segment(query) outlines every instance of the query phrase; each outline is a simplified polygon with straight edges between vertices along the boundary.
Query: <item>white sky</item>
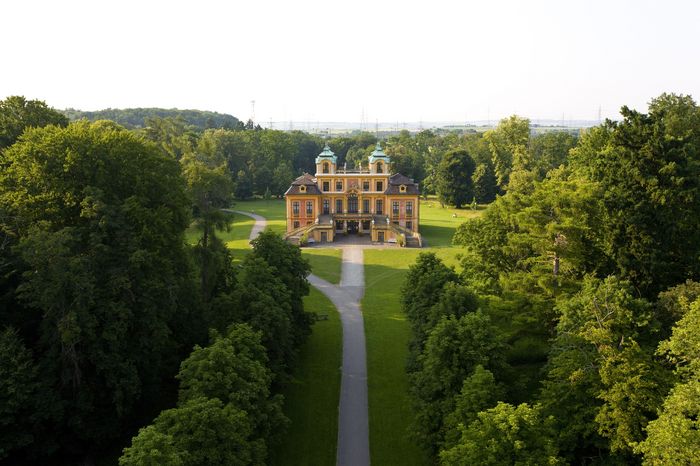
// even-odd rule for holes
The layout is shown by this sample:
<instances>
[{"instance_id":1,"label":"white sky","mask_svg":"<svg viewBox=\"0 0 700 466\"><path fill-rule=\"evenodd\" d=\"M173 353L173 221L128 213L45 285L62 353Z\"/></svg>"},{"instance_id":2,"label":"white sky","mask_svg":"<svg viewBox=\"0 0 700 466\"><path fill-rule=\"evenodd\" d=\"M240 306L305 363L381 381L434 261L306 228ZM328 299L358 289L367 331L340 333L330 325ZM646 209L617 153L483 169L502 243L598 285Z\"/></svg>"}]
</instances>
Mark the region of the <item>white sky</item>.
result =
<instances>
[{"instance_id":1,"label":"white sky","mask_svg":"<svg viewBox=\"0 0 700 466\"><path fill-rule=\"evenodd\" d=\"M700 100L700 2L695 0L635 1L458 0L390 1L383 0L321 1L209 0L101 0L2 0L0 7L0 98L17 94L44 100L53 107L93 110L111 107L174 107L221 111L246 119L250 116L250 100L256 100L256 121L360 121L363 109L366 121L468 120L493 119L517 113L534 119L596 119L600 105L603 117L616 117L621 104L644 110L649 100L665 91L689 94Z\"/></svg>"}]
</instances>

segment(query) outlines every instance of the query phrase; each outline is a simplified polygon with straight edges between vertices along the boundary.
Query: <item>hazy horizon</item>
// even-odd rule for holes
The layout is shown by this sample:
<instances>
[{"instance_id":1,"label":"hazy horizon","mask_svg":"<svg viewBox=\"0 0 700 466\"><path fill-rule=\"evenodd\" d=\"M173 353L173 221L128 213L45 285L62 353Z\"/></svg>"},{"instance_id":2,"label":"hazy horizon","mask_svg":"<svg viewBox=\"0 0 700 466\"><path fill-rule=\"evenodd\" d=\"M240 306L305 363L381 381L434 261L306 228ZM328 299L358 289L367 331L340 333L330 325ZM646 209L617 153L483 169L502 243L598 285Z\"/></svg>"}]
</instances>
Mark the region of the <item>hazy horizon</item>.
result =
<instances>
[{"instance_id":1,"label":"hazy horizon","mask_svg":"<svg viewBox=\"0 0 700 466\"><path fill-rule=\"evenodd\" d=\"M633 1L604 2L507 1L454 4L441 0L428 4L385 1L329 4L321 1L265 2L231 5L210 0L197 3L129 0L108 5L85 1L54 2L33 0L0 5L4 20L0 38L5 46L7 71L0 75L0 99L14 94L39 99L56 108L73 108L90 111L111 108L155 107L209 110L249 119L254 99L256 122L323 121L360 122L373 129L375 122L434 121L460 122L493 121L515 113L536 120L566 121L616 118L622 104L645 111L648 101L664 92L700 95L700 62L694 61L700 3L676 0L667 2Z\"/></svg>"}]
</instances>

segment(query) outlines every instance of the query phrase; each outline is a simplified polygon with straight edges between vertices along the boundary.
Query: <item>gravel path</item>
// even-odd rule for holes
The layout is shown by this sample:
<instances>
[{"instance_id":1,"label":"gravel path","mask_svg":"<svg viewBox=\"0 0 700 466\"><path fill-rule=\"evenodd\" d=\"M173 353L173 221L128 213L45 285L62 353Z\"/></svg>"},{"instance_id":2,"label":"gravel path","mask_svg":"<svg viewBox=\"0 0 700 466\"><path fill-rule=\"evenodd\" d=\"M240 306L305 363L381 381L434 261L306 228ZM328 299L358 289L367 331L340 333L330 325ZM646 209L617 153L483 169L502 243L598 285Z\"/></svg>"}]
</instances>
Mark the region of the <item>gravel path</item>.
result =
<instances>
[{"instance_id":1,"label":"gravel path","mask_svg":"<svg viewBox=\"0 0 700 466\"><path fill-rule=\"evenodd\" d=\"M366 466L370 465L366 353L364 326L360 305L360 301L364 294L364 279L363 250L361 246L348 246L343 248L341 283L336 286L311 274L308 278L310 283L328 297L334 304L340 313L343 333L343 350L337 454L337 466Z\"/></svg>"},{"instance_id":2,"label":"gravel path","mask_svg":"<svg viewBox=\"0 0 700 466\"><path fill-rule=\"evenodd\" d=\"M347 245L342 247L343 254L342 259L341 280L339 285L334 285L312 274L308 276L309 283L327 296L337 308L341 317L343 341L343 350L337 450L337 466L370 466L367 380L365 335L363 318L360 306L360 302L364 294L364 278L363 245ZM255 223L250 235L250 240L255 239L266 226L266 219L256 214L242 211L229 211L254 218Z\"/></svg>"}]
</instances>

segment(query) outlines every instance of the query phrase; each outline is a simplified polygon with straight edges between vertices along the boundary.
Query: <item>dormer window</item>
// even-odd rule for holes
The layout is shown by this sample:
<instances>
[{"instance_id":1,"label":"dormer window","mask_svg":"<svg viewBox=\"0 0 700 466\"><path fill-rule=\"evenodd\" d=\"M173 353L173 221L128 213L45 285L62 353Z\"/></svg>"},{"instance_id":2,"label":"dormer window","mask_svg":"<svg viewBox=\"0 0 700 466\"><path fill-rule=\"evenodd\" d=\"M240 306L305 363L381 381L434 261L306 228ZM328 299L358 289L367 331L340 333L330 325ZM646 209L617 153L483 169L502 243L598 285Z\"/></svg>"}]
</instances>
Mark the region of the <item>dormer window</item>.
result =
<instances>
[{"instance_id":1,"label":"dormer window","mask_svg":"<svg viewBox=\"0 0 700 466\"><path fill-rule=\"evenodd\" d=\"M329 163L325 162L327 163L323 163L323 170L322 168L323 173L329 173Z\"/></svg>"},{"instance_id":2,"label":"dormer window","mask_svg":"<svg viewBox=\"0 0 700 466\"><path fill-rule=\"evenodd\" d=\"M306 193L306 187L305 185L301 185L299 189L301 193Z\"/></svg>"},{"instance_id":3,"label":"dormer window","mask_svg":"<svg viewBox=\"0 0 700 466\"><path fill-rule=\"evenodd\" d=\"M406 191L406 185L400 185L400 191L401 193L405 193Z\"/></svg>"},{"instance_id":4,"label":"dormer window","mask_svg":"<svg viewBox=\"0 0 700 466\"><path fill-rule=\"evenodd\" d=\"M378 162L376 166L376 172L379 173L383 173L383 164L380 162Z\"/></svg>"}]
</instances>

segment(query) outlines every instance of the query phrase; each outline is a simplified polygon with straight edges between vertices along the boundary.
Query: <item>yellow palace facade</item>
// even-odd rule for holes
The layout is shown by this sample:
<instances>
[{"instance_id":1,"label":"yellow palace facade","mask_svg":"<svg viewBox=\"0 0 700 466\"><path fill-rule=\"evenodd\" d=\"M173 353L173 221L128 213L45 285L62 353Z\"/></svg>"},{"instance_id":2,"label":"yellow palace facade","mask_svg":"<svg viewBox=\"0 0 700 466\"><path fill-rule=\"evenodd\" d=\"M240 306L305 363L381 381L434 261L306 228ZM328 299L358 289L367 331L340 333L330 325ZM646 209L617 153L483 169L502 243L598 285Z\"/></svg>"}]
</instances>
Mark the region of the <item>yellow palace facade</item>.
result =
<instances>
[{"instance_id":1,"label":"yellow palace facade","mask_svg":"<svg viewBox=\"0 0 700 466\"><path fill-rule=\"evenodd\" d=\"M368 168L349 169L338 167L336 157L327 144L316 160L316 175L304 174L295 180L285 194L286 202L287 232L286 237L295 242L305 237L310 242L322 243L335 241L339 236L356 235L368 237L372 242L381 243L387 242L410 246L420 246L419 221L419 186L411 179L398 173L392 174L390 157L384 154L379 143L369 158Z\"/></svg>"}]
</instances>

